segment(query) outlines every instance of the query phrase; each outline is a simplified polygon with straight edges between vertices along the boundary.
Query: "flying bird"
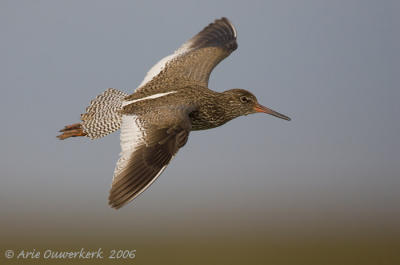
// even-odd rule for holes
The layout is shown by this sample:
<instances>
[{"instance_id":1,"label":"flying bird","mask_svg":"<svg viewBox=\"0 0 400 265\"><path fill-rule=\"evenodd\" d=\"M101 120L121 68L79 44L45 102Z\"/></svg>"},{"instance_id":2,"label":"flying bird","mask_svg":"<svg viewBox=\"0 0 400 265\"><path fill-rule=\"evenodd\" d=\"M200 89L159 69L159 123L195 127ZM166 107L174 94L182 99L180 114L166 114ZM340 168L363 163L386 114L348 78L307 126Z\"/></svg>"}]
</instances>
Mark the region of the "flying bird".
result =
<instances>
[{"instance_id":1,"label":"flying bird","mask_svg":"<svg viewBox=\"0 0 400 265\"><path fill-rule=\"evenodd\" d=\"M109 203L111 207L118 209L134 199L151 185L163 171L176 154L186 143L191 131L211 129L220 126L237 117L255 113L266 113L286 120L290 118L258 103L257 98L251 93L243 89L232 89L219 93L208 88L209 77L214 67L238 48L236 28L228 19L223 17L214 21L185 43L171 55L164 58L152 67L134 93L128 94L111 87L92 100L85 113L81 115L81 122L66 126L61 130L62 134L56 137L62 140L70 137L85 136L95 140L120 129L120 142L122 150L114 172L109 198Z\"/></svg>"}]
</instances>

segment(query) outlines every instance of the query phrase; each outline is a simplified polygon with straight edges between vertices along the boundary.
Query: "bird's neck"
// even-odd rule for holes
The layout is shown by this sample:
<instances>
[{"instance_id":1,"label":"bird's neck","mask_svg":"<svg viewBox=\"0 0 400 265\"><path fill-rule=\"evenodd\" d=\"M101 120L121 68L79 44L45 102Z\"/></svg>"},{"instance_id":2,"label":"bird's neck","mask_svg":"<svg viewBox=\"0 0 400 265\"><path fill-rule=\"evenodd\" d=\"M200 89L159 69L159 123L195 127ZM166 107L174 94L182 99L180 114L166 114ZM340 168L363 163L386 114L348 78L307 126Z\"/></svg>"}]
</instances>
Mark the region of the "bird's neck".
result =
<instances>
[{"instance_id":1,"label":"bird's neck","mask_svg":"<svg viewBox=\"0 0 400 265\"><path fill-rule=\"evenodd\" d=\"M224 110L225 116L227 120L231 120L240 116L241 116L239 105L236 99L229 93L225 91L225 92L220 93L220 102L221 102L220 106L222 106Z\"/></svg>"}]
</instances>

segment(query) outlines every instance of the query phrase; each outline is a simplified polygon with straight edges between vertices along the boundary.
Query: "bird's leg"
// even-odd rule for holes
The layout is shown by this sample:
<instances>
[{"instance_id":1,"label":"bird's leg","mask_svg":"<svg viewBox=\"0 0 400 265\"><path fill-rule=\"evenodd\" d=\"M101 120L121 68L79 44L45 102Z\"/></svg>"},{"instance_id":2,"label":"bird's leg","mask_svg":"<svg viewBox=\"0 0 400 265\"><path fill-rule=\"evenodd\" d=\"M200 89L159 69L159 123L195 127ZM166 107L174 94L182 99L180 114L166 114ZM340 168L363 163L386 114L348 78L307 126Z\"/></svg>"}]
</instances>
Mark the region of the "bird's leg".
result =
<instances>
[{"instance_id":1,"label":"bird's leg","mask_svg":"<svg viewBox=\"0 0 400 265\"><path fill-rule=\"evenodd\" d=\"M60 132L64 132L62 134L57 136L60 140L63 140L67 138L72 137L85 136L86 134L83 130L83 129L80 123L76 123L74 124L65 126Z\"/></svg>"},{"instance_id":2,"label":"bird's leg","mask_svg":"<svg viewBox=\"0 0 400 265\"><path fill-rule=\"evenodd\" d=\"M60 132L64 132L70 130L77 129L81 128L81 124L79 123L74 123L76 124L67 125L61 130L60 131Z\"/></svg>"}]
</instances>

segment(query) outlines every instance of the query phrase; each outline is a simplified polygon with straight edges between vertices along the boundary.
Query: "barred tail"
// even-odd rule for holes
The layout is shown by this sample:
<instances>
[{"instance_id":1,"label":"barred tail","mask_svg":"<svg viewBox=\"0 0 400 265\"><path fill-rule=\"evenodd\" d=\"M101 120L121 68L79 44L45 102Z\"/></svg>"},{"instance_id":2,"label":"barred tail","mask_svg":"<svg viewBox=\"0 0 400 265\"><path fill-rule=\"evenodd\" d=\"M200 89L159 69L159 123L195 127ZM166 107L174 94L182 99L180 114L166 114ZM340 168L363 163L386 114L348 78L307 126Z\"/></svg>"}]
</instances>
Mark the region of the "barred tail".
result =
<instances>
[{"instance_id":1,"label":"barred tail","mask_svg":"<svg viewBox=\"0 0 400 265\"><path fill-rule=\"evenodd\" d=\"M122 102L124 98L128 96L128 94L112 88L109 88L101 94L91 101L90 106L86 108L86 113L82 114L81 117L82 123L81 123L83 131L86 135L92 139L100 138L109 134L119 129L121 125L121 120L122 116L119 112L122 107Z\"/></svg>"}]
</instances>

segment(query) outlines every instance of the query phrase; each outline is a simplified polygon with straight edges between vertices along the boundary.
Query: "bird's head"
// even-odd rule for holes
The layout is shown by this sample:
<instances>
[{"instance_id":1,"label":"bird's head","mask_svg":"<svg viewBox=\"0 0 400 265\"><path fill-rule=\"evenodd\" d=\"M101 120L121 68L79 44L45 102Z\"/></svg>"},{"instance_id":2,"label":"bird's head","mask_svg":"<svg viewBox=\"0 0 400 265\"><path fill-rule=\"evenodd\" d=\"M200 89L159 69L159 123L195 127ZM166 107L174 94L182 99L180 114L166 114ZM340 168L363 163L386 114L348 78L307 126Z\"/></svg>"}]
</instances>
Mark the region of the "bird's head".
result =
<instances>
[{"instance_id":1,"label":"bird's head","mask_svg":"<svg viewBox=\"0 0 400 265\"><path fill-rule=\"evenodd\" d=\"M273 110L262 105L258 103L257 98L253 94L246 90L242 89L232 89L224 92L225 95L228 95L229 100L229 104L234 111L236 115L234 116L239 116L251 114L256 113L264 113L272 115L285 120L291 120L290 118Z\"/></svg>"}]
</instances>

